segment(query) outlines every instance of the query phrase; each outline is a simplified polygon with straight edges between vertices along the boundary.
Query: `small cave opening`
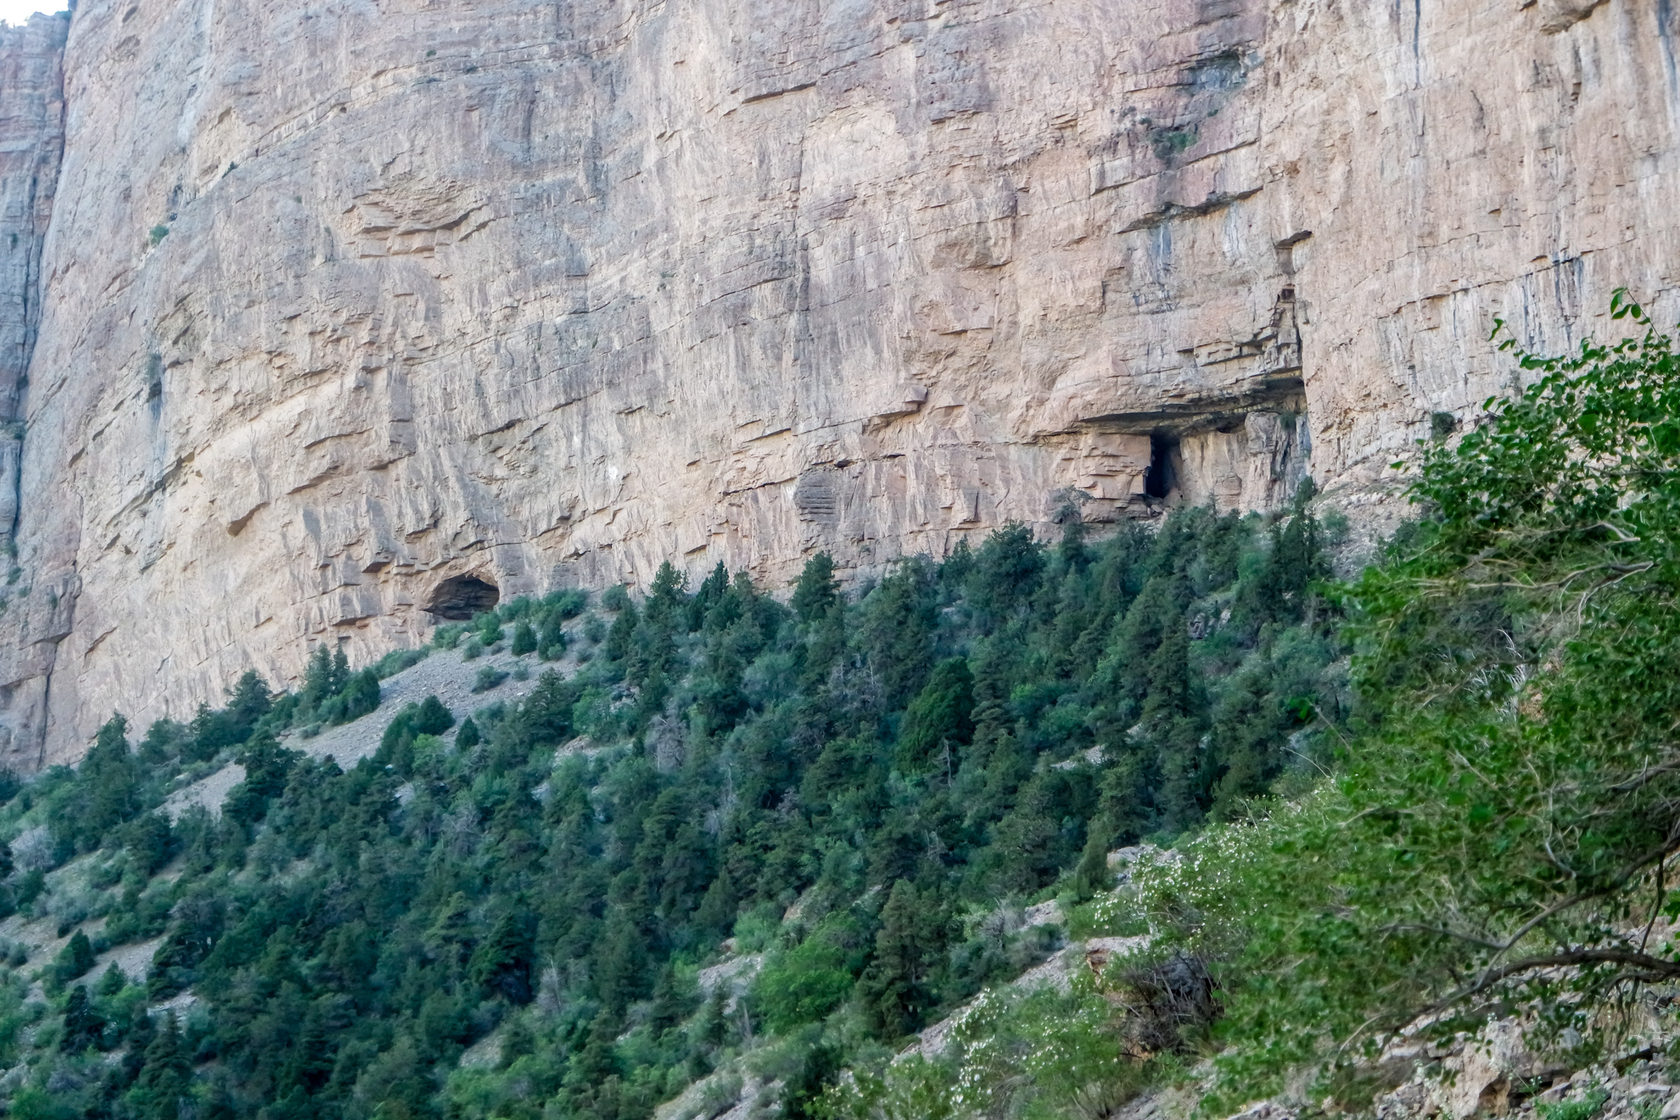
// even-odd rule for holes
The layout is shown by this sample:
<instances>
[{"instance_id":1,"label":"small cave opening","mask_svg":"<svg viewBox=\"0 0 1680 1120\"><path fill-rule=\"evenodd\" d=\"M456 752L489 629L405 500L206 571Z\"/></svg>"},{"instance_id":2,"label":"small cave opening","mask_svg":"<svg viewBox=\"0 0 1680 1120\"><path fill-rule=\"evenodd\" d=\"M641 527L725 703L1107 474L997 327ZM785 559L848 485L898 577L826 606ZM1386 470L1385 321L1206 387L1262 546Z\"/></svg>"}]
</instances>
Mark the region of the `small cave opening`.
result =
<instances>
[{"instance_id":1,"label":"small cave opening","mask_svg":"<svg viewBox=\"0 0 1680 1120\"><path fill-rule=\"evenodd\" d=\"M1179 442L1173 435L1157 432L1151 434L1151 461L1145 476L1145 494L1152 499L1166 499L1176 488L1177 481L1175 476L1174 461L1178 456Z\"/></svg>"},{"instance_id":2,"label":"small cave opening","mask_svg":"<svg viewBox=\"0 0 1680 1120\"><path fill-rule=\"evenodd\" d=\"M477 614L494 608L499 602L499 590L495 584L475 575L459 575L444 580L433 590L424 610L441 620L454 621L468 621Z\"/></svg>"}]
</instances>

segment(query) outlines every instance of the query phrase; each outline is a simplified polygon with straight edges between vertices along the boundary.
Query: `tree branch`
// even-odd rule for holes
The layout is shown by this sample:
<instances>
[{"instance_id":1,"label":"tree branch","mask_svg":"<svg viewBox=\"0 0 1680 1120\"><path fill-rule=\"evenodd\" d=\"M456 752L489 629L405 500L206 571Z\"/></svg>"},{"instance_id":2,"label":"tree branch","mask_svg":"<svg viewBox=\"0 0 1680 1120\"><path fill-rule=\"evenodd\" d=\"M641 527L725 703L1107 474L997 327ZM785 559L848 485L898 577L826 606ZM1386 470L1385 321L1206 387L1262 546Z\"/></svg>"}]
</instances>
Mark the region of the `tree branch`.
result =
<instances>
[{"instance_id":1,"label":"tree branch","mask_svg":"<svg viewBox=\"0 0 1680 1120\"><path fill-rule=\"evenodd\" d=\"M1596 949L1578 949L1520 959L1487 971L1470 987L1463 989L1432 1007L1428 1013L1438 1012L1488 989L1499 982L1524 973L1556 968L1595 964L1616 964L1635 970L1628 978L1649 982L1680 978L1680 963L1630 949L1600 948Z\"/></svg>"}]
</instances>

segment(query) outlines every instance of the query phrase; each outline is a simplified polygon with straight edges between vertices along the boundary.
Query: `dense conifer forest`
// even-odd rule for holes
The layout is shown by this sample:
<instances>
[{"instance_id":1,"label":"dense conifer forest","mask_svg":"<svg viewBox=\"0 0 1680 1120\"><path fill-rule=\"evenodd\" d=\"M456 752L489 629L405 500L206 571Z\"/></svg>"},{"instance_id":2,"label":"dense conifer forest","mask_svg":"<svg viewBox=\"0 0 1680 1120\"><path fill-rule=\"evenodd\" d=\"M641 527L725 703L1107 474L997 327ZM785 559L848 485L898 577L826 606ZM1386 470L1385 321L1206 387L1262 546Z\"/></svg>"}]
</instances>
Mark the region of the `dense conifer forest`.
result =
<instances>
[{"instance_id":1,"label":"dense conifer forest","mask_svg":"<svg viewBox=\"0 0 1680 1120\"><path fill-rule=\"evenodd\" d=\"M279 695L248 673L219 708L140 730L114 715L78 767L0 783L0 954L0 1095L12 1117L209 1118L807 1118L831 1120L1101 1120L1145 1090L1218 1116L1275 1093L1327 1115L1369 1109L1374 1094L1422 1067L1384 1059L1386 1045L1457 1042L1502 1016L1561 1069L1657 1060L1680 1073L1680 1031L1638 1037L1632 1007L1663 1008L1680 982L1680 901L1670 865L1680 853L1680 610L1680 353L1638 306L1620 295L1612 311L1644 334L1561 358L1516 355L1533 384L1458 431L1438 424L1410 486L1419 515L1355 581L1331 580L1326 557L1340 526L1319 523L1308 493L1270 520L1186 509L1091 540L1075 519L1056 543L1011 526L941 562L906 559L872 584L844 591L823 554L777 594L719 568L693 589L667 564L645 594L557 592L438 629L430 655L482 694L522 676L522 698L454 712L434 694L395 711L383 683L428 655L404 650L360 670L320 648L297 691ZM369 727L348 771L312 743Z\"/></svg>"},{"instance_id":2,"label":"dense conifer forest","mask_svg":"<svg viewBox=\"0 0 1680 1120\"><path fill-rule=\"evenodd\" d=\"M746 1090L762 1114L795 1118L844 1109L841 1070L879 1066L913 1034L1057 950L1067 927L1033 918L1032 904L1057 898L1076 921L1101 911L1111 850L1232 818L1281 780L1303 784L1328 757L1317 728L1346 705L1338 613L1322 596L1326 531L1302 505L1271 521L1182 508L1160 523L1090 540L1076 521L1049 545L1012 526L940 563L911 558L856 593L843 592L826 555L812 558L794 588L775 594L721 568L692 588L668 565L640 599L615 588L592 604L577 591L509 603L435 637L467 658L505 647L541 678L522 702L453 713L434 698L398 713L372 754L347 771L306 753L310 735L378 707L381 676L419 657L411 652L358 672L321 648L298 692L276 696L253 673L237 683L224 707L140 730L113 716L80 766L4 787L5 909L78 931L54 959L32 959L15 944L0 989L0 1087L16 1117L643 1117L696 1082L685 1115L715 1115ZM1068 1060L1119 1062L1119 1037L1080 992L1036 996L1006 1012L1069 1025ZM234 760L244 771L219 810L164 811L167 793ZM95 966L101 952L155 942L145 981ZM1081 1077L1045 1069L1020 1106L1048 1108Z\"/></svg>"}]
</instances>

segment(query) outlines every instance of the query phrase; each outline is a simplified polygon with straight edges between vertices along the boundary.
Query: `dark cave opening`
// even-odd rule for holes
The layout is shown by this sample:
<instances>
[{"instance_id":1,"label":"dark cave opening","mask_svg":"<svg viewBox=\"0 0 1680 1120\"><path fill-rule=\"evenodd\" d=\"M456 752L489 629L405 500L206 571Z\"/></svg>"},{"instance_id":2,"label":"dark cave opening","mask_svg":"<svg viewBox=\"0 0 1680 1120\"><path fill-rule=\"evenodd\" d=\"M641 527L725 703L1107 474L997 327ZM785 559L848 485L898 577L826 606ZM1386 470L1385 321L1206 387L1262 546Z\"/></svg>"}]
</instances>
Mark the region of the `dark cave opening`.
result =
<instances>
[{"instance_id":1,"label":"dark cave opening","mask_svg":"<svg viewBox=\"0 0 1680 1120\"><path fill-rule=\"evenodd\" d=\"M1156 499L1166 499L1176 487L1176 482L1173 461L1177 456L1179 445L1178 439L1166 433L1157 432L1151 434L1151 461L1145 476L1145 492L1148 497Z\"/></svg>"},{"instance_id":2,"label":"dark cave opening","mask_svg":"<svg viewBox=\"0 0 1680 1120\"><path fill-rule=\"evenodd\" d=\"M424 609L441 620L456 621L468 621L477 614L494 608L499 601L499 591L496 585L478 576L461 574L442 581L433 591Z\"/></svg>"}]
</instances>

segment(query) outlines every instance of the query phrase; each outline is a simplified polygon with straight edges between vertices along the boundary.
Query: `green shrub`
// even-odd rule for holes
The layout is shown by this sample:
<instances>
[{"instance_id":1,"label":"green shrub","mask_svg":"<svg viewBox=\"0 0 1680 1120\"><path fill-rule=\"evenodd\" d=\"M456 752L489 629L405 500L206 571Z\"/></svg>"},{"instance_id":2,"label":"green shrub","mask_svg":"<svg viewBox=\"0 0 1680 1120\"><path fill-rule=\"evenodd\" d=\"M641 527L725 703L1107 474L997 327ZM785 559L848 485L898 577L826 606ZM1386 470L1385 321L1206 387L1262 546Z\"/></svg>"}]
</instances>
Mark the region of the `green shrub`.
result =
<instances>
[{"instance_id":1,"label":"green shrub","mask_svg":"<svg viewBox=\"0 0 1680 1120\"><path fill-rule=\"evenodd\" d=\"M381 680L387 679L417 664L427 656L428 650L424 647L416 649L395 650L383 656L372 667L375 674Z\"/></svg>"},{"instance_id":2,"label":"green shrub","mask_svg":"<svg viewBox=\"0 0 1680 1120\"><path fill-rule=\"evenodd\" d=\"M1577 1100L1554 1102L1538 1102L1535 1109L1543 1120L1591 1120L1602 1110L1610 1095L1604 1088L1594 1088Z\"/></svg>"},{"instance_id":3,"label":"green shrub","mask_svg":"<svg viewBox=\"0 0 1680 1120\"><path fill-rule=\"evenodd\" d=\"M537 633L528 621L522 620L516 624L509 652L517 656L522 656L535 652L538 647Z\"/></svg>"},{"instance_id":4,"label":"green shrub","mask_svg":"<svg viewBox=\"0 0 1680 1120\"><path fill-rule=\"evenodd\" d=\"M1555 360L1519 355L1539 380L1513 401L1488 400L1486 420L1455 443L1429 443L1412 493L1426 517L1347 592L1356 625L1355 679L1361 701L1337 775L1297 801L1273 806L1252 826L1215 829L1184 848L1184 862L1146 866L1139 879L1161 925L1219 968L1226 1000L1221 1104L1236 1104L1277 1089L1293 1071L1355 1059L1421 1015L1435 1034L1474 1029L1492 1010L1528 1002L1546 1032L1593 1042L1602 1004L1629 981L1680 977L1680 963L1622 934L1629 920L1650 921L1667 860L1680 849L1680 760L1672 741L1680 703L1680 385L1675 341L1619 295L1614 314L1642 326L1644 335Z\"/></svg>"},{"instance_id":5,"label":"green shrub","mask_svg":"<svg viewBox=\"0 0 1680 1120\"><path fill-rule=\"evenodd\" d=\"M754 994L770 1029L779 1033L822 1019L846 1000L855 981L854 964L845 950L819 934L767 961L755 983Z\"/></svg>"},{"instance_id":6,"label":"green shrub","mask_svg":"<svg viewBox=\"0 0 1680 1120\"><path fill-rule=\"evenodd\" d=\"M51 983L60 987L86 974L95 964L95 954L91 944L84 931L77 929L55 958L51 968Z\"/></svg>"},{"instance_id":7,"label":"green shrub","mask_svg":"<svg viewBox=\"0 0 1680 1120\"><path fill-rule=\"evenodd\" d=\"M471 689L472 693L481 693L495 688L508 679L508 673L492 665L486 665L479 668Z\"/></svg>"}]
</instances>

